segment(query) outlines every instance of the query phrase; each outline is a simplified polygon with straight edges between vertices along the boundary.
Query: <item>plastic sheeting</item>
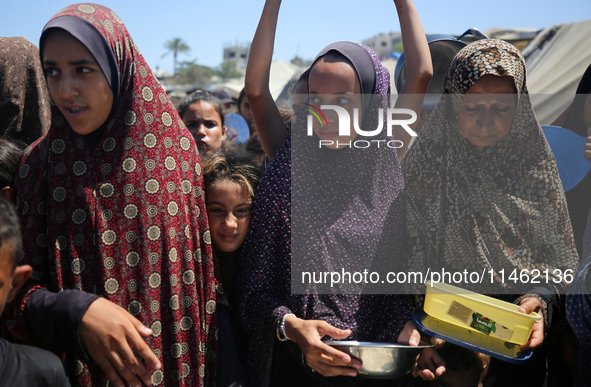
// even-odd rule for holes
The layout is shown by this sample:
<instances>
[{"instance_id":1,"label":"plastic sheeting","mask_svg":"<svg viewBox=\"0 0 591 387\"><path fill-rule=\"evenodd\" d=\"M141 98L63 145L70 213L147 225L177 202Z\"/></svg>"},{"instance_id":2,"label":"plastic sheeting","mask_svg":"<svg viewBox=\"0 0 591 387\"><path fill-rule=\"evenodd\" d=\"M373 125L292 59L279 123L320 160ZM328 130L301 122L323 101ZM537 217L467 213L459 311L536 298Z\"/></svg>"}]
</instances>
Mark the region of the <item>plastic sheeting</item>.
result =
<instances>
[{"instance_id":1,"label":"plastic sheeting","mask_svg":"<svg viewBox=\"0 0 591 387\"><path fill-rule=\"evenodd\" d=\"M541 32L523 51L526 60L527 70L527 80L529 92L532 97L532 103L538 119L542 125L549 125L564 111L572 101L581 77L591 62L591 20L581 22L559 25L547 28Z\"/></svg>"}]
</instances>

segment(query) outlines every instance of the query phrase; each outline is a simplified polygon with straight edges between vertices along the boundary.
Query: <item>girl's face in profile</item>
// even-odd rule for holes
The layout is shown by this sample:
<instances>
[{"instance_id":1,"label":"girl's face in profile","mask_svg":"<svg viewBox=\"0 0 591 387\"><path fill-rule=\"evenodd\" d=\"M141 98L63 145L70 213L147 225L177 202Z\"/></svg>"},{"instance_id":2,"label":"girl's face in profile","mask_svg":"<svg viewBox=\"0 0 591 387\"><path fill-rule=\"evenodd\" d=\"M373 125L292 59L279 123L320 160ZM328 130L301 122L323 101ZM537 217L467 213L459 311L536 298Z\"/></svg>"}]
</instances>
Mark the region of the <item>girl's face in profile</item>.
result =
<instances>
[{"instance_id":1,"label":"girl's face in profile","mask_svg":"<svg viewBox=\"0 0 591 387\"><path fill-rule=\"evenodd\" d=\"M239 114L243 116L247 122L250 130L251 136L255 131L255 124L253 115L250 106L247 96L244 96L239 106L238 107Z\"/></svg>"},{"instance_id":2,"label":"girl's face in profile","mask_svg":"<svg viewBox=\"0 0 591 387\"><path fill-rule=\"evenodd\" d=\"M328 126L322 126L315 120L313 130L320 140L330 140L334 143L325 147L332 149L342 148L348 146L349 142L355 139L357 135L353 126L354 114L354 109L357 108L359 112L359 123L363 120L362 114L361 87L356 73L348 63L341 61L327 61L321 58L312 68L309 75L309 99L311 104L318 108L322 105L337 105L347 110L351 119L350 136L339 136L339 119L337 113L332 109L323 110Z\"/></svg>"},{"instance_id":3,"label":"girl's face in profile","mask_svg":"<svg viewBox=\"0 0 591 387\"><path fill-rule=\"evenodd\" d=\"M188 129L195 139L200 153L204 153L216 151L220 149L223 141L226 137L226 127L222 125L221 118L214 105L206 101L199 101L190 105L184 114L182 119Z\"/></svg>"},{"instance_id":4,"label":"girl's face in profile","mask_svg":"<svg viewBox=\"0 0 591 387\"><path fill-rule=\"evenodd\" d=\"M101 127L109 117L113 104L113 92L101 68L91 53L82 43L67 32L61 29L55 29L48 34L43 49L43 66L47 81L49 90L54 102L70 125L73 131L81 135L87 135Z\"/></svg>"},{"instance_id":5,"label":"girl's face in profile","mask_svg":"<svg viewBox=\"0 0 591 387\"><path fill-rule=\"evenodd\" d=\"M220 251L228 253L237 251L242 245L246 236L250 220L252 203L252 199L247 189L238 183L228 180L222 180L207 189L206 194L206 205L210 226L213 245Z\"/></svg>"},{"instance_id":6,"label":"girl's face in profile","mask_svg":"<svg viewBox=\"0 0 591 387\"><path fill-rule=\"evenodd\" d=\"M480 147L487 147L506 136L509 132L516 112L516 105L517 99L515 85L512 78L507 76L484 75L475 82L465 94L458 110L458 121L460 134L474 145Z\"/></svg>"}]
</instances>

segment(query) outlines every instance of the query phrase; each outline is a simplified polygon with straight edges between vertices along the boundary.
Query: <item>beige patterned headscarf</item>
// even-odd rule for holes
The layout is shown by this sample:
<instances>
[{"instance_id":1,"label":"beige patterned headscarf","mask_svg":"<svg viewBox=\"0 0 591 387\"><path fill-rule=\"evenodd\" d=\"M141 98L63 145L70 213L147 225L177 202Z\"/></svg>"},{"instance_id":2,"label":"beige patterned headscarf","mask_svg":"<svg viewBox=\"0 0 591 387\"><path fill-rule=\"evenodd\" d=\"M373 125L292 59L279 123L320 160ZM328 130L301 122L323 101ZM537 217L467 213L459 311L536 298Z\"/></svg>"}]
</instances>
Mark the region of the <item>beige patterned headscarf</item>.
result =
<instances>
[{"instance_id":1,"label":"beige patterned headscarf","mask_svg":"<svg viewBox=\"0 0 591 387\"><path fill-rule=\"evenodd\" d=\"M485 273L482 284L457 284L462 287L489 294L523 294L539 285L561 294L565 288L564 274L567 269L576 270L578 260L568 212L554 157L532 109L525 81L525 63L518 50L506 42L491 39L478 41L462 49L453 60L446 81L444 99L437 107L404 160L403 170L407 191L407 217L409 260L413 268L418 270L463 271ZM464 95L479 78L487 74L512 77L517 91L517 108L509 134L490 146L479 149L459 134L457 112ZM515 268L519 277L521 270L540 270L539 283L524 277L515 282L508 278ZM544 277L547 268L549 278Z\"/></svg>"}]
</instances>

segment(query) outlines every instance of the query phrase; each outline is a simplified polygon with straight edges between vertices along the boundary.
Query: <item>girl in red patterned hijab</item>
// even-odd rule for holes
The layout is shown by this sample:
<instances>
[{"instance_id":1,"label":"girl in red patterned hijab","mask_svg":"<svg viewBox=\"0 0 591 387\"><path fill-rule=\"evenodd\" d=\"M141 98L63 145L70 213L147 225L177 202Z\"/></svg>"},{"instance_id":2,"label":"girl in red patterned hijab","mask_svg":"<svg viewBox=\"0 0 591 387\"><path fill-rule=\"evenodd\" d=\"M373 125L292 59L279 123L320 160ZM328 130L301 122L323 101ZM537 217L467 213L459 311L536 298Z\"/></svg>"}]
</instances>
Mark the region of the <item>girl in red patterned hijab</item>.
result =
<instances>
[{"instance_id":1,"label":"girl in red patterned hijab","mask_svg":"<svg viewBox=\"0 0 591 387\"><path fill-rule=\"evenodd\" d=\"M39 345L65 354L67 368L75 384L91 386L106 385L109 378L115 385L134 384L192 386L210 385L215 382L217 282L203 196L200 158L193 139L134 43L120 18L108 8L93 4L74 4L57 13L44 28L40 43L41 58L53 102L51 127L48 133L27 150L21 164L16 184L24 237L24 263L34 266L33 280L23 292L11 326L16 335L26 325L30 339Z\"/></svg>"}]
</instances>

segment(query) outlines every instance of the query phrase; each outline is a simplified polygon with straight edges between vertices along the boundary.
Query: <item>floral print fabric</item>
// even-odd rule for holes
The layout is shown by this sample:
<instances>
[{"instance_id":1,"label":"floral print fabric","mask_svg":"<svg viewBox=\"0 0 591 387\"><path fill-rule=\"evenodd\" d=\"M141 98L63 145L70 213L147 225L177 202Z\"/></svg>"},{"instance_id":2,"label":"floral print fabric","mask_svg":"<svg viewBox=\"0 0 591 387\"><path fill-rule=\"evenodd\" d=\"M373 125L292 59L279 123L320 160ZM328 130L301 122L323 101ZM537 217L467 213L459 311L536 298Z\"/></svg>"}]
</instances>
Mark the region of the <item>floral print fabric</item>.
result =
<instances>
[{"instance_id":1,"label":"floral print fabric","mask_svg":"<svg viewBox=\"0 0 591 387\"><path fill-rule=\"evenodd\" d=\"M153 373L154 385L198 386L214 384L217 345L216 306L218 287L212 256L211 239L206 216L200 160L194 140L183 124L176 111L135 45L121 19L108 8L93 4L74 4L60 11L53 19L65 16L81 18L96 28L108 43L117 61L120 83L118 97L98 145L90 148L86 138L75 133L55 106L52 112L52 123L49 133L26 151L17 180L18 206L22 219L25 251L24 262L33 265L33 284L54 291L73 289L97 294L123 307L154 332L145 340L162 362L163 368ZM76 361L76 376L80 385L95 386L107 384L105 376L98 368Z\"/></svg>"}]
</instances>

